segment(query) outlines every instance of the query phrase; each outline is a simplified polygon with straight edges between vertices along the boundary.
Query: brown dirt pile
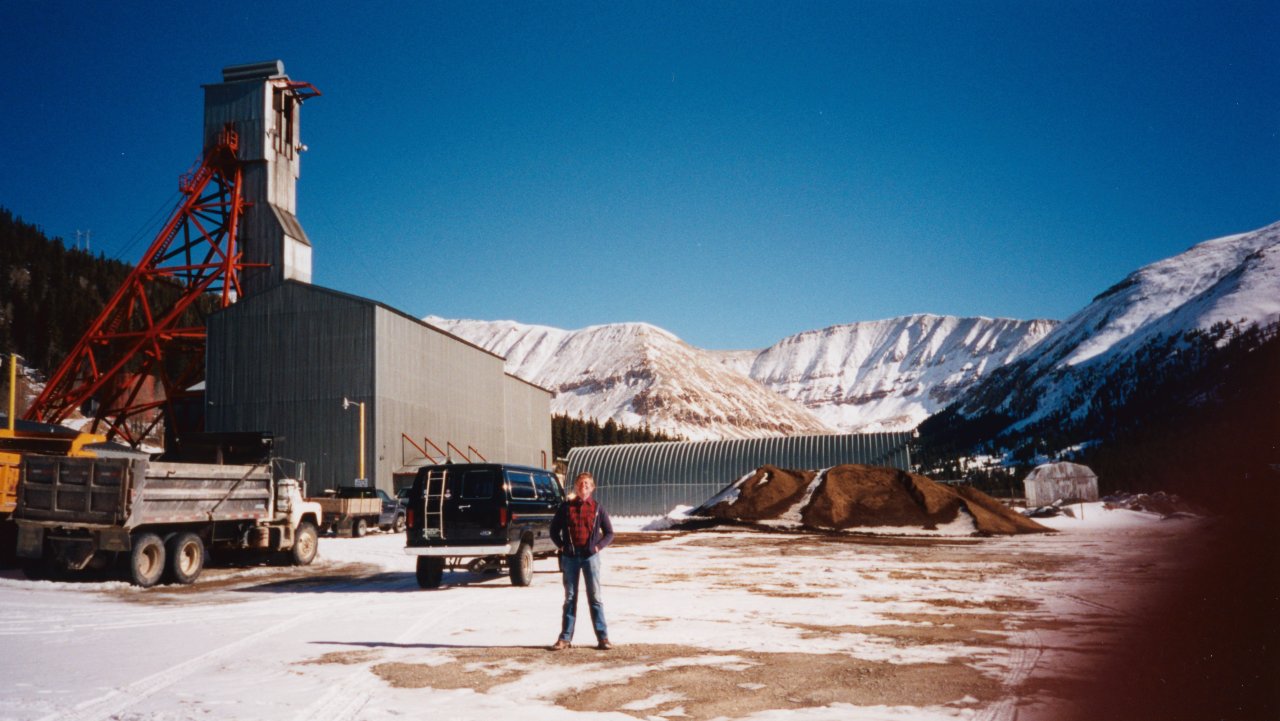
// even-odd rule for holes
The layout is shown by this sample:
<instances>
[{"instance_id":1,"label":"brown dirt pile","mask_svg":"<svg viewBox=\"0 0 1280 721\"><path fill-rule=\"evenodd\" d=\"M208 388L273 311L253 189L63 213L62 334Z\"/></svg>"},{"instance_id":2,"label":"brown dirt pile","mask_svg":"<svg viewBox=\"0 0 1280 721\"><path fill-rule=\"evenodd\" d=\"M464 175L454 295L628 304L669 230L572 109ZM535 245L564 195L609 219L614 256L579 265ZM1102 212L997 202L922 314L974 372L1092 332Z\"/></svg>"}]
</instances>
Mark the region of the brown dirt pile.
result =
<instances>
[{"instance_id":1,"label":"brown dirt pile","mask_svg":"<svg viewBox=\"0 0 1280 721\"><path fill-rule=\"evenodd\" d=\"M948 487L922 476L891 468L848 464L827 469L820 477L818 471L785 469L766 465L737 485L737 496L718 494L720 500L695 510L694 514L735 522L755 522L785 520L784 515L799 504L799 519L803 527L816 530L853 530L878 527L916 527L929 531L955 520L962 509L971 515L980 534L1012 534L1045 532L1049 529L1007 508L992 498L970 487ZM816 478L817 482L805 504L805 497Z\"/></svg>"}]
</instances>

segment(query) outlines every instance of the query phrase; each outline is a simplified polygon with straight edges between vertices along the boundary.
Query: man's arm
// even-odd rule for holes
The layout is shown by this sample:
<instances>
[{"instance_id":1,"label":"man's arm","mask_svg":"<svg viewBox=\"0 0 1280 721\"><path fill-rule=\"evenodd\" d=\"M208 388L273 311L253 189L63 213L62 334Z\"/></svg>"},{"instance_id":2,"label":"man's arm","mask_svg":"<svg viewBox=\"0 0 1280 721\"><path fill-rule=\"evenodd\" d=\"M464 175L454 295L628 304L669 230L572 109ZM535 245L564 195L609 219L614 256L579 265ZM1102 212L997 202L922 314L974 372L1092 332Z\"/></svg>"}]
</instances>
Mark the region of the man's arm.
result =
<instances>
[{"instance_id":1,"label":"man's arm","mask_svg":"<svg viewBox=\"0 0 1280 721\"><path fill-rule=\"evenodd\" d=\"M557 509L554 515L549 529L551 540L556 546L558 551L562 551L565 544L561 538L566 526L566 506L562 503Z\"/></svg>"},{"instance_id":2,"label":"man's arm","mask_svg":"<svg viewBox=\"0 0 1280 721\"><path fill-rule=\"evenodd\" d=\"M602 534L601 540L596 550L598 552L604 549L614 541L614 532L609 515L601 505L598 510L600 517L600 527Z\"/></svg>"}]
</instances>

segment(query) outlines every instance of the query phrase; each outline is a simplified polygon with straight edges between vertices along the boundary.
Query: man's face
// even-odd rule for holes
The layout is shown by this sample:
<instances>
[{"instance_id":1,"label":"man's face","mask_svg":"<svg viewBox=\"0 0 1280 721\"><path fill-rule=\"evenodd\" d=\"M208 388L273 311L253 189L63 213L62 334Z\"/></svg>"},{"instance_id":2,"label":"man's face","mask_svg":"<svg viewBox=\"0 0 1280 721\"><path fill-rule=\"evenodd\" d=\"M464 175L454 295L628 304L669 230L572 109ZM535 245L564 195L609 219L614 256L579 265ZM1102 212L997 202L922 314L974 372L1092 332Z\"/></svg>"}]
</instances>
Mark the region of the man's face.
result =
<instances>
[{"instance_id":1,"label":"man's face","mask_svg":"<svg viewBox=\"0 0 1280 721\"><path fill-rule=\"evenodd\" d=\"M595 485L593 478L589 476L584 475L578 477L575 482L575 489L578 496L584 500L589 499L594 491Z\"/></svg>"}]
</instances>

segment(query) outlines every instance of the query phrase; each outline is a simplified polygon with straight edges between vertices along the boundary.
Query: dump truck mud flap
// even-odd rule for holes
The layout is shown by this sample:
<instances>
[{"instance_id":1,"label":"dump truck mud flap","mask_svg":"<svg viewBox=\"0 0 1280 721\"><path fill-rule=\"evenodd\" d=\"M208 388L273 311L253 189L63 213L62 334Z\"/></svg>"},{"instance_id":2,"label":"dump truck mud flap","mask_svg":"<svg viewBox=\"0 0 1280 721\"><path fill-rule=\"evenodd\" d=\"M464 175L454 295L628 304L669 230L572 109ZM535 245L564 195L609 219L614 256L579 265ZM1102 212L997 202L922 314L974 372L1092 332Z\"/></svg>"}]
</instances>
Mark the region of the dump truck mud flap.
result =
<instances>
[{"instance_id":1,"label":"dump truck mud flap","mask_svg":"<svg viewBox=\"0 0 1280 721\"><path fill-rule=\"evenodd\" d=\"M16 553L21 558L40 558L43 554L44 529L42 527L23 524L19 524Z\"/></svg>"}]
</instances>

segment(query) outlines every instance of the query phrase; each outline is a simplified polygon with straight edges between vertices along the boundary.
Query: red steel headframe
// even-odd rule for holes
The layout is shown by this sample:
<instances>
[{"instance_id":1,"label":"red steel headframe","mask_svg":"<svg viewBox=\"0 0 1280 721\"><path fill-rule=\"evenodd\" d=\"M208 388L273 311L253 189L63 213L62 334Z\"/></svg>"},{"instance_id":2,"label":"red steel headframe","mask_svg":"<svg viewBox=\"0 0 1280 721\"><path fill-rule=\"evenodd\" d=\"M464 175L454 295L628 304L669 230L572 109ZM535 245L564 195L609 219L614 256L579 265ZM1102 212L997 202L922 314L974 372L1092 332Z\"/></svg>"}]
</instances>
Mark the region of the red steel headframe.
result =
<instances>
[{"instance_id":1,"label":"red steel headframe","mask_svg":"<svg viewBox=\"0 0 1280 721\"><path fill-rule=\"evenodd\" d=\"M240 294L240 273L246 268L264 266L244 262L238 239L238 225L246 205L242 192L242 163L237 159L238 137L231 123L226 125L201 162L179 180L183 198L141 260L49 380L43 392L25 414L28 419L59 423L77 409L92 408L92 431L138 446L155 428L163 416L174 423L174 402L193 394L188 389L203 380L206 330L200 314L212 305L221 308L232 304ZM143 391L152 379L160 386L162 398Z\"/></svg>"}]
</instances>

